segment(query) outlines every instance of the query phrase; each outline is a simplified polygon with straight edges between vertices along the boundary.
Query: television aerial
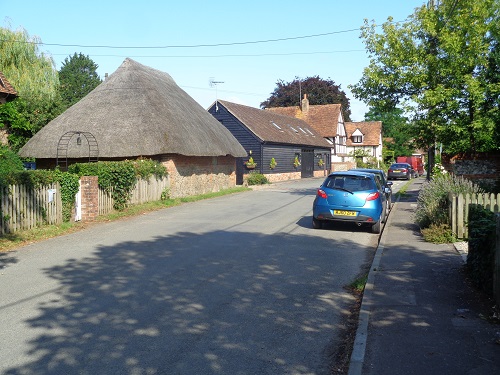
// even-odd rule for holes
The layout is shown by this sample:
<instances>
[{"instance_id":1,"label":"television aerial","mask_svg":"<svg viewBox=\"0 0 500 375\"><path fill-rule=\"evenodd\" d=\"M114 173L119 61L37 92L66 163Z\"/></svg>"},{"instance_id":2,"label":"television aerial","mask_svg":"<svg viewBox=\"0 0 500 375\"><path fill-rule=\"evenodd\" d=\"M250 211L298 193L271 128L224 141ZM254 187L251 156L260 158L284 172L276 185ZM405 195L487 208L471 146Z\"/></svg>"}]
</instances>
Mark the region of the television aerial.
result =
<instances>
[{"instance_id":1,"label":"television aerial","mask_svg":"<svg viewBox=\"0 0 500 375\"><path fill-rule=\"evenodd\" d=\"M221 81L216 81L214 77L210 77L209 80L209 85L212 89L213 88L215 87L216 93L215 106L216 104L216 111L218 111L218 103L217 105L218 100L217 87L219 84L223 84L225 82Z\"/></svg>"}]
</instances>

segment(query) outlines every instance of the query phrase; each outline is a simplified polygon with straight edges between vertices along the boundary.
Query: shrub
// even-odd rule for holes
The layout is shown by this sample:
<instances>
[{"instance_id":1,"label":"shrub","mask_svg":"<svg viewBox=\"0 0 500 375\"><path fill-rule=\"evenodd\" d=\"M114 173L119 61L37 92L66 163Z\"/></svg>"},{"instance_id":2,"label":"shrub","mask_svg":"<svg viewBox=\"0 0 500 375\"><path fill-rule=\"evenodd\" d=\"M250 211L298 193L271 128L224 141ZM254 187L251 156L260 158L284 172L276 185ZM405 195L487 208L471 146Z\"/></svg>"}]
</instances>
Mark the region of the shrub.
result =
<instances>
[{"instance_id":1,"label":"shrub","mask_svg":"<svg viewBox=\"0 0 500 375\"><path fill-rule=\"evenodd\" d=\"M98 177L98 185L111 195L113 199L113 205L116 210L123 210L126 206L128 200L129 200L131 192L136 183L137 178L133 164L130 162L98 162L96 163L79 163L71 165L68 170L80 176L89 175Z\"/></svg>"},{"instance_id":2,"label":"shrub","mask_svg":"<svg viewBox=\"0 0 500 375\"><path fill-rule=\"evenodd\" d=\"M19 157L15 152L4 146L0 146L0 176L7 176L13 172L19 172L24 170L24 166L23 163Z\"/></svg>"},{"instance_id":3,"label":"shrub","mask_svg":"<svg viewBox=\"0 0 500 375\"><path fill-rule=\"evenodd\" d=\"M488 294L493 295L494 284L493 286L494 273L496 237L496 225L495 214L479 205L471 205L469 209L469 237L468 241L469 249L467 259L467 270L474 284Z\"/></svg>"},{"instance_id":4,"label":"shrub","mask_svg":"<svg viewBox=\"0 0 500 375\"><path fill-rule=\"evenodd\" d=\"M89 175L98 177L98 185L106 191L111 193L114 203L115 210L123 210L126 206L132 190L135 186L137 178L148 178L153 175L157 178L161 178L167 175L166 169L161 163L148 159L143 159L139 160L114 162L77 163L70 166L68 170L80 176Z\"/></svg>"},{"instance_id":5,"label":"shrub","mask_svg":"<svg viewBox=\"0 0 500 375\"><path fill-rule=\"evenodd\" d=\"M269 182L267 178L262 174L258 173L250 173L247 178L247 184L250 185L259 185L268 184Z\"/></svg>"},{"instance_id":6,"label":"shrub","mask_svg":"<svg viewBox=\"0 0 500 375\"><path fill-rule=\"evenodd\" d=\"M417 199L417 207L415 217L416 221L421 228L428 228L433 224L438 226L442 224L448 224L448 195L450 192L459 194L472 193L481 193L484 191L470 181L462 177L458 177L447 174L437 176L430 181L424 183Z\"/></svg>"},{"instance_id":7,"label":"shrub","mask_svg":"<svg viewBox=\"0 0 500 375\"><path fill-rule=\"evenodd\" d=\"M456 239L451 230L450 226L447 224L432 224L427 228L422 229L421 232L425 240L425 241L438 244L451 243L456 242Z\"/></svg>"}]
</instances>

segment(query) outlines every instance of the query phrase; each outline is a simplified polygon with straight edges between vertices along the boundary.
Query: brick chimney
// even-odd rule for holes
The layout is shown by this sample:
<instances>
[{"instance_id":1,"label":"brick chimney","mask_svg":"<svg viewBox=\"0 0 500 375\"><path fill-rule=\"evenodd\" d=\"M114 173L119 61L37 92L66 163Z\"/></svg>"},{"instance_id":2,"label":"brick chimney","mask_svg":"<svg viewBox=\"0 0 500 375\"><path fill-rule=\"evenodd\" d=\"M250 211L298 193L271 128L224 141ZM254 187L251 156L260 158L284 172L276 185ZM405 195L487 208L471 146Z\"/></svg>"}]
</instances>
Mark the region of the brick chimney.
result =
<instances>
[{"instance_id":1,"label":"brick chimney","mask_svg":"<svg viewBox=\"0 0 500 375\"><path fill-rule=\"evenodd\" d=\"M308 114L307 113L309 109L309 100L307 98L307 94L304 94L304 97L301 102L301 110L304 114Z\"/></svg>"}]
</instances>

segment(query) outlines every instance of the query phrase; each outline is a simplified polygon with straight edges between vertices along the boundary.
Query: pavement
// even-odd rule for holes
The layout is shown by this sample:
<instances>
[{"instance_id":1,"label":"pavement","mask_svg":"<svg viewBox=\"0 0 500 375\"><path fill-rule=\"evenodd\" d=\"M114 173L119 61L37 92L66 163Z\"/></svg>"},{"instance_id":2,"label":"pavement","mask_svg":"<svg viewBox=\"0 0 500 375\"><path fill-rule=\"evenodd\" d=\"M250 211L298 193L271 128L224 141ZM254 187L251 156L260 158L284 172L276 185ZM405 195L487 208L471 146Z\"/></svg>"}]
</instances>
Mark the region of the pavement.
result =
<instances>
[{"instance_id":1,"label":"pavement","mask_svg":"<svg viewBox=\"0 0 500 375\"><path fill-rule=\"evenodd\" d=\"M395 203L383 232L369 273L360 311L358 327L349 368L348 375L435 374L468 374L479 375L500 374L500 325L498 319L492 319L494 302L473 288L468 281L464 269L466 256L462 247L451 244L433 244L424 241L414 220L418 193L425 179L421 178L412 181L405 195Z\"/></svg>"}]
</instances>

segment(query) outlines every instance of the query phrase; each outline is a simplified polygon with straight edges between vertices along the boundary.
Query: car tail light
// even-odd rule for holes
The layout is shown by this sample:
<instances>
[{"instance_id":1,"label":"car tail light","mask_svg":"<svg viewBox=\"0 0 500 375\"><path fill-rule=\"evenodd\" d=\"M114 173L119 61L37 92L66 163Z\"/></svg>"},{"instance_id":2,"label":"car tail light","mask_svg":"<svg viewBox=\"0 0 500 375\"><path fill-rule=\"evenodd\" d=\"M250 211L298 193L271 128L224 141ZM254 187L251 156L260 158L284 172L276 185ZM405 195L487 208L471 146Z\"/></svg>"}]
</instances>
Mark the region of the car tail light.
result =
<instances>
[{"instance_id":1,"label":"car tail light","mask_svg":"<svg viewBox=\"0 0 500 375\"><path fill-rule=\"evenodd\" d=\"M403 173L407 173L408 172L408 168L407 170L406 168L402 170Z\"/></svg>"},{"instance_id":2,"label":"car tail light","mask_svg":"<svg viewBox=\"0 0 500 375\"><path fill-rule=\"evenodd\" d=\"M390 173L394 171L392 169L388 169L388 173Z\"/></svg>"},{"instance_id":3,"label":"car tail light","mask_svg":"<svg viewBox=\"0 0 500 375\"><path fill-rule=\"evenodd\" d=\"M327 197L327 195L323 190L319 189L318 188L317 195L318 196L321 198L326 199Z\"/></svg>"},{"instance_id":4,"label":"car tail light","mask_svg":"<svg viewBox=\"0 0 500 375\"><path fill-rule=\"evenodd\" d=\"M378 192L371 193L367 196L366 201L370 201L378 199L380 197L380 193L377 191Z\"/></svg>"}]
</instances>

